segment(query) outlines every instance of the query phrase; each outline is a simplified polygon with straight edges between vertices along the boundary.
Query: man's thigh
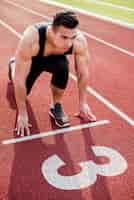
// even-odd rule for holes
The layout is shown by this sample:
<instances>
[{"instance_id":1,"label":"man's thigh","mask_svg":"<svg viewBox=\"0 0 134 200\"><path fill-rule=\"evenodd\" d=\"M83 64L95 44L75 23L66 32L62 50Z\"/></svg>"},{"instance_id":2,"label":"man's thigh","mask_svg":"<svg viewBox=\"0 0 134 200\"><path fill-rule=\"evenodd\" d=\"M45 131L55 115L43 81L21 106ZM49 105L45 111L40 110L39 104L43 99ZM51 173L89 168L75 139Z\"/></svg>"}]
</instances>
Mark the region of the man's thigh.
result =
<instances>
[{"instance_id":1,"label":"man's thigh","mask_svg":"<svg viewBox=\"0 0 134 200\"><path fill-rule=\"evenodd\" d=\"M65 89L67 85L69 73L69 64L67 59L66 56L62 55L57 55L59 56L55 55L57 56L52 55L52 56L47 57L45 64L45 71L50 72L52 75L51 83L55 86L61 89Z\"/></svg>"},{"instance_id":2,"label":"man's thigh","mask_svg":"<svg viewBox=\"0 0 134 200\"><path fill-rule=\"evenodd\" d=\"M68 65L68 61L66 57L67 56L61 55L53 55L49 56L40 58L34 58L32 61L31 69L27 77L26 82L27 94L29 94L31 90L33 85L36 80L40 75L43 71L44 71L48 72L52 74L52 78L51 83L58 87L62 89L65 89L66 86L68 81L68 72L69 74Z\"/></svg>"},{"instance_id":3,"label":"man's thigh","mask_svg":"<svg viewBox=\"0 0 134 200\"><path fill-rule=\"evenodd\" d=\"M40 62L42 60L38 59L32 59L32 62L30 71L26 79L26 83L25 83L26 85L27 95L29 94L32 88L34 83L35 83L36 80L44 70L44 63Z\"/></svg>"}]
</instances>

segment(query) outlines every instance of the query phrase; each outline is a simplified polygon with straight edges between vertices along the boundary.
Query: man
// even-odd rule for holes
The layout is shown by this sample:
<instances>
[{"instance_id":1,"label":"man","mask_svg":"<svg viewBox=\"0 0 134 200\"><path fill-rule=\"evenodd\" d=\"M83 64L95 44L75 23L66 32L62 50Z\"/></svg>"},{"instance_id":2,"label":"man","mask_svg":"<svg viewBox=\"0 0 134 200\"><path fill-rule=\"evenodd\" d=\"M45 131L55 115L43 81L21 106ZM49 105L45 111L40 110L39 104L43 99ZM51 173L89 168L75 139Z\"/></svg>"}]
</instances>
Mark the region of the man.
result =
<instances>
[{"instance_id":1,"label":"man","mask_svg":"<svg viewBox=\"0 0 134 200\"><path fill-rule=\"evenodd\" d=\"M51 117L55 119L55 123L60 127L65 127L70 125L69 119L63 110L62 105L62 98L64 94L65 89L67 85L69 72L68 65L68 61L66 55L70 54L74 54L75 62L75 67L77 75L78 81L80 117L81 117L89 121L96 121L96 118L91 111L87 103L86 96L86 89L89 76L88 67L89 69L89 57L87 41L81 32L77 28L79 23L75 13L68 11L62 12L56 14L53 20L52 24L48 24L42 23L31 26L26 29L20 41L15 54L15 58L12 58L9 63L9 77L12 81L14 85L16 102L18 110L17 123L17 135L24 136L25 130L28 135L30 134L30 126L28 122L28 115L26 107L26 100L27 96L30 92L34 82L41 73L45 71L52 73L51 85L53 105L51 107L49 113Z\"/></svg>"}]
</instances>

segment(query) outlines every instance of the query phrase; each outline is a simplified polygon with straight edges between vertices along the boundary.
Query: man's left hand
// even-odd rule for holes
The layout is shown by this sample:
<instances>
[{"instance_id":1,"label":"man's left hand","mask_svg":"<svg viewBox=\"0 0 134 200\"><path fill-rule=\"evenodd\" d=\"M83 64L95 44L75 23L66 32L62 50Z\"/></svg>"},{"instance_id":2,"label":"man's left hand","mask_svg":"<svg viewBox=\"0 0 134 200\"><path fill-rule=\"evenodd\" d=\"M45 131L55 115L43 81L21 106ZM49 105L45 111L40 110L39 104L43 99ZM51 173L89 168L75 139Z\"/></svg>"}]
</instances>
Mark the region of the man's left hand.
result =
<instances>
[{"instance_id":1,"label":"man's left hand","mask_svg":"<svg viewBox=\"0 0 134 200\"><path fill-rule=\"evenodd\" d=\"M95 122L97 120L96 117L92 112L89 106L87 105L89 104L84 103L86 104L82 104L80 107L80 112L74 115L78 117L79 117L86 122Z\"/></svg>"}]
</instances>

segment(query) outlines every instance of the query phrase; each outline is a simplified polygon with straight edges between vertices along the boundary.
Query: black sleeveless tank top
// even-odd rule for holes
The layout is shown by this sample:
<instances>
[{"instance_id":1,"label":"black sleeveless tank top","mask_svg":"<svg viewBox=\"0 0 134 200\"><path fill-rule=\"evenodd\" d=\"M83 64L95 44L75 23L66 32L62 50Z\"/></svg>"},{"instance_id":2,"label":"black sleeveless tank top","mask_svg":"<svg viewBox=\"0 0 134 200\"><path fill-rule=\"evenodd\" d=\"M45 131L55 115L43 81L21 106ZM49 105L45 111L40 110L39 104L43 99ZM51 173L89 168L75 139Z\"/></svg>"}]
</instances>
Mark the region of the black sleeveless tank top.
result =
<instances>
[{"instance_id":1,"label":"black sleeveless tank top","mask_svg":"<svg viewBox=\"0 0 134 200\"><path fill-rule=\"evenodd\" d=\"M39 43L40 47L39 51L37 55L37 57L42 57L44 52L45 43L46 39L46 36L47 24L35 24L34 27L38 30L39 36ZM66 52L62 55L72 54L73 49L73 45L72 45L67 52Z\"/></svg>"}]
</instances>

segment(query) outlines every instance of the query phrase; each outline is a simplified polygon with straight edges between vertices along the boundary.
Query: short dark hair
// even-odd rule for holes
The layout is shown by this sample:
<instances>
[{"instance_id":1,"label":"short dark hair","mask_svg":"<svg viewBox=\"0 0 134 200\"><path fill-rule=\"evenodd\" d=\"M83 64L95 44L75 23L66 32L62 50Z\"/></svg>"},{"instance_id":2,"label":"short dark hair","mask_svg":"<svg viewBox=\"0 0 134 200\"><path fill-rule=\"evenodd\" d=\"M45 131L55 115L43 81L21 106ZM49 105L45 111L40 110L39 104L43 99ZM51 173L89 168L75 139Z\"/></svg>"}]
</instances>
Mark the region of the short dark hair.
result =
<instances>
[{"instance_id":1,"label":"short dark hair","mask_svg":"<svg viewBox=\"0 0 134 200\"><path fill-rule=\"evenodd\" d=\"M54 28L61 26L61 25L67 28L73 29L74 28L78 26L79 22L75 13L71 11L65 11L57 13L54 17L53 22L52 24Z\"/></svg>"}]
</instances>

